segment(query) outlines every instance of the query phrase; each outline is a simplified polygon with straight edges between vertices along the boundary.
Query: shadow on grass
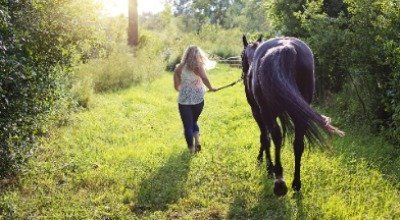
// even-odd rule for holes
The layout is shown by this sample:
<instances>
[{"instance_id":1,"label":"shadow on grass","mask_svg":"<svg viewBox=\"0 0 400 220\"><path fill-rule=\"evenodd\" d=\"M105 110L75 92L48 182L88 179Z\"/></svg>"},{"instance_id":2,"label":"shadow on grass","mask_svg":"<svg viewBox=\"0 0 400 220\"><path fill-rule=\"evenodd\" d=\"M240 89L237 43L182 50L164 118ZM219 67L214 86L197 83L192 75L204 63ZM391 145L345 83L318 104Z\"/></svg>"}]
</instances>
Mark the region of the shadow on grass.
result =
<instances>
[{"instance_id":1,"label":"shadow on grass","mask_svg":"<svg viewBox=\"0 0 400 220\"><path fill-rule=\"evenodd\" d=\"M243 189L238 191L236 196L234 200L229 209L228 218L231 219L298 219L305 219L306 217L303 208L303 197L301 193L294 193L290 188L287 195L283 197L278 197L274 195L273 190L273 180L268 178L264 174L261 181L260 179L263 189L255 205L245 200L247 191ZM296 204L290 204L294 200Z\"/></svg>"},{"instance_id":2,"label":"shadow on grass","mask_svg":"<svg viewBox=\"0 0 400 220\"><path fill-rule=\"evenodd\" d=\"M172 155L162 167L140 183L137 199L132 211L137 214L141 214L147 212L163 211L167 209L169 204L173 204L186 195L185 185L188 175L190 166L191 156L188 152L183 152L180 154Z\"/></svg>"}]
</instances>

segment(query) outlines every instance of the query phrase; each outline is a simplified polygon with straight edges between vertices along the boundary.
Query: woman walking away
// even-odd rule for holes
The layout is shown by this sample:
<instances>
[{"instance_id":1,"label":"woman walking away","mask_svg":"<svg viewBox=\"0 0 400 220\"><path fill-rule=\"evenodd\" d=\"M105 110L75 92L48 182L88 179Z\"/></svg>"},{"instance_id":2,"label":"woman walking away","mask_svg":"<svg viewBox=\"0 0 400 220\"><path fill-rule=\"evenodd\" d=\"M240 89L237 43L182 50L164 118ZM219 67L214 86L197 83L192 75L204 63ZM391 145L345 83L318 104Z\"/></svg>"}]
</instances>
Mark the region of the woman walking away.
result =
<instances>
[{"instance_id":1,"label":"woman walking away","mask_svg":"<svg viewBox=\"0 0 400 220\"><path fill-rule=\"evenodd\" d=\"M204 107L204 98L205 90L204 85L212 92L217 91L212 86L206 74L206 70L215 67L215 62L210 61L205 53L197 46L191 45L185 51L182 57L181 63L177 65L174 71L174 85L176 90L179 91L178 103L180 115L183 123L185 137L190 153L195 153L201 150L199 128L197 121Z\"/></svg>"}]
</instances>

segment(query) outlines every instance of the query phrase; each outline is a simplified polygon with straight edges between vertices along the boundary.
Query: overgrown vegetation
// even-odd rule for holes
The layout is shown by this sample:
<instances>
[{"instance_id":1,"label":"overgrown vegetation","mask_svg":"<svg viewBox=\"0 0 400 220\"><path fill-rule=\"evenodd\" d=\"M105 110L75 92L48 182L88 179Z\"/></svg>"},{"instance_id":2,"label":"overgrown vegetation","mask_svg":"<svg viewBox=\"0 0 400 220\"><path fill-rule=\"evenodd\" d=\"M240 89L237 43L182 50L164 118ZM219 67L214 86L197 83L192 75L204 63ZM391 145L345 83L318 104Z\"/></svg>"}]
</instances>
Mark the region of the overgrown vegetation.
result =
<instances>
[{"instance_id":1,"label":"overgrown vegetation","mask_svg":"<svg viewBox=\"0 0 400 220\"><path fill-rule=\"evenodd\" d=\"M398 144L400 139L400 6L396 0L325 0L305 1L283 0L216 1L210 0L175 0L158 14L145 14L140 17L140 45L135 48L125 47L127 23L126 17L100 17L100 6L93 1L63 0L12 1L0 0L0 218L137 218L226 218L249 219L274 218L376 218L399 219L399 149L387 143L386 137ZM170 75L165 72L174 68L185 48L191 44L199 45L215 59L239 56L242 49L241 37L244 33L252 38L262 33L267 38L279 35L295 36L307 41L316 56L317 93L320 103L347 133L346 138L332 141L334 148L328 152L310 152L303 157L303 194L276 199L271 191L272 181L266 181L265 170L255 166L255 156L258 149L258 131L245 100L242 86L237 86L217 93L207 94L207 103L201 119L204 152L192 158L185 148ZM240 74L240 70L219 66L209 74L215 87L236 80ZM283 151L286 176L293 174L292 148L288 146ZM72 112L78 106L84 107L84 111ZM385 135L378 138L371 131ZM10 178L19 173L19 178Z\"/></svg>"},{"instance_id":2,"label":"overgrown vegetation","mask_svg":"<svg viewBox=\"0 0 400 220\"><path fill-rule=\"evenodd\" d=\"M114 90L127 87L142 81L149 81L155 78L164 70L165 62L161 55L164 50L164 45L159 38L151 34L143 34L141 38L141 47L134 50L122 45L126 43L126 19L122 17L109 18L100 16L102 8L94 1L81 2L76 0L52 1L43 0L35 1L22 0L24 1L0 1L0 97L0 159L0 179L17 173L20 167L33 152L37 143L37 138L43 135L47 135L49 128L59 122L66 121L70 112L76 105L88 107L93 93Z\"/></svg>"},{"instance_id":3,"label":"overgrown vegetation","mask_svg":"<svg viewBox=\"0 0 400 220\"><path fill-rule=\"evenodd\" d=\"M274 27L285 35L294 35L305 39L310 45L314 52L317 59L318 92L325 100L331 93L336 94L333 107L340 108L341 115L347 119L348 124L360 123L364 128L369 126L371 131L379 131L395 142L400 142L400 121L399 106L400 90L399 86L400 74L400 22L400 6L397 0L352 0L334 1L322 0L302 2L287 0L274 0L269 3L268 13Z\"/></svg>"},{"instance_id":4,"label":"overgrown vegetation","mask_svg":"<svg viewBox=\"0 0 400 220\"><path fill-rule=\"evenodd\" d=\"M273 193L273 180L266 177L265 166L257 166L256 158L259 146L259 131L243 93L243 84L215 93L207 93L205 109L200 117L203 151L195 156L191 156L186 147L176 102L177 94L173 89L170 74L164 74L151 84L145 84L118 92L94 95L92 106L89 110L74 113L70 124L61 128L49 138L22 174L17 187L11 187L0 194L0 216L10 219L40 218L49 219L71 218L96 219L366 219L400 219L400 200L399 195L400 161L399 152L382 138L372 136L364 132L357 133L346 128L347 137L333 140L334 149L328 150L306 149L302 162L302 194L294 194L292 190L284 198L277 198ZM219 66L208 75L216 87L241 76L240 70ZM293 178L294 162L291 143L287 143L282 150L282 160L285 178L289 185ZM341 115L328 114L336 124Z\"/></svg>"},{"instance_id":5,"label":"overgrown vegetation","mask_svg":"<svg viewBox=\"0 0 400 220\"><path fill-rule=\"evenodd\" d=\"M18 170L20 165L31 152L37 136L45 133L50 121L55 118L62 118L68 108L66 89L68 85L64 83L69 69L74 61L91 55L100 45L95 43L99 36L95 36L84 23L88 17L95 18L94 11L96 5L86 2L79 5L89 12L84 17L75 5L79 2L74 0L56 2L50 1L9 1L1 0L0 5L0 128L0 178L8 176Z\"/></svg>"},{"instance_id":6,"label":"overgrown vegetation","mask_svg":"<svg viewBox=\"0 0 400 220\"><path fill-rule=\"evenodd\" d=\"M159 38L150 33L143 33L140 38L140 46L134 50L124 45L116 45L110 55L107 58L93 59L84 64L77 66L74 71L72 93L79 105L85 107L89 107L93 93L97 93L122 89L144 82L150 82L163 73L166 65L166 61L162 54L165 49L163 44Z\"/></svg>"}]
</instances>

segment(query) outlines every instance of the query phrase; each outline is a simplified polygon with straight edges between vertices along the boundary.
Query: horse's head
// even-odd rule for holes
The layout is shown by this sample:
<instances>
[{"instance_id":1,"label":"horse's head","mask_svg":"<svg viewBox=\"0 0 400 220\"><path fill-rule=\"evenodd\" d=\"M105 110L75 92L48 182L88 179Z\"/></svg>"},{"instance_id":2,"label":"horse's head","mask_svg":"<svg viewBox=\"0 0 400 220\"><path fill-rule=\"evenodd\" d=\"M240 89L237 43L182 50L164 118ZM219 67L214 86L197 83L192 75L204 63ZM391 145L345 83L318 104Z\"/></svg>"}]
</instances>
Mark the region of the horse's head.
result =
<instances>
[{"instance_id":1,"label":"horse's head","mask_svg":"<svg viewBox=\"0 0 400 220\"><path fill-rule=\"evenodd\" d=\"M258 40L256 42L252 43L248 43L247 39L245 35L243 35L243 44L244 48L241 55L242 61L242 66L243 74L245 74L246 75L249 69L251 64L253 61L253 59L255 51L260 43L262 42L262 36L260 36Z\"/></svg>"}]
</instances>

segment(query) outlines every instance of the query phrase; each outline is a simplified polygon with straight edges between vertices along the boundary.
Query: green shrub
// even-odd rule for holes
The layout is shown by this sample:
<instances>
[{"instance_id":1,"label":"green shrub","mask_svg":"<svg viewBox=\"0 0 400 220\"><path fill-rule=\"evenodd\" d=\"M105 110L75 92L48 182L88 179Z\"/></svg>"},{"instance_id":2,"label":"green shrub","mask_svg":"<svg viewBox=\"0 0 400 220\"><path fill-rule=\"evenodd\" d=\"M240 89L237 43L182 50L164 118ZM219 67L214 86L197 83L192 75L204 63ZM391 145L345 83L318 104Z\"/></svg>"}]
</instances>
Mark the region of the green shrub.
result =
<instances>
[{"instance_id":1,"label":"green shrub","mask_svg":"<svg viewBox=\"0 0 400 220\"><path fill-rule=\"evenodd\" d=\"M140 81L139 76L133 74L134 66L134 61L133 54L125 51L126 52L114 52L107 58L101 59L91 60L87 63L81 65L76 68L76 75L75 82L73 88L79 89L81 90L74 93L86 94L86 91L105 92L103 91L117 90L121 88L125 88L131 85ZM91 83L87 83L79 85L77 85L83 81L91 81ZM89 87L91 88L84 88Z\"/></svg>"},{"instance_id":2,"label":"green shrub","mask_svg":"<svg viewBox=\"0 0 400 220\"><path fill-rule=\"evenodd\" d=\"M54 121L64 117L70 104L68 102L67 81L70 68L74 61L90 57L91 52L101 47L101 35L96 32L97 19L96 8L92 1L82 2L77 0L55 1L40 0L36 1L23 0L19 1L12 1L0 0L0 179L17 173L26 160L32 153L37 143L37 138L46 133L48 129ZM89 18L92 23L85 23ZM81 13L86 10L86 14Z\"/></svg>"},{"instance_id":3,"label":"green shrub","mask_svg":"<svg viewBox=\"0 0 400 220\"><path fill-rule=\"evenodd\" d=\"M53 36L44 32L49 29L42 30L34 29L38 24L37 20L43 16L40 10L36 8L34 4L25 1L17 2L11 2L0 1L0 72L0 130L0 178L8 176L17 171L31 149L35 139L35 135L43 133L46 122L46 115L55 113L52 108L56 103L61 93L59 83L65 73L59 68L59 64L64 62L60 49L50 44L52 41L56 42L58 35ZM25 17L30 17L34 22L28 22Z\"/></svg>"},{"instance_id":4,"label":"green shrub","mask_svg":"<svg viewBox=\"0 0 400 220\"><path fill-rule=\"evenodd\" d=\"M85 107L89 106L91 96L93 92L102 92L113 91L126 88L144 82L150 82L163 73L166 64L162 55L164 48L163 44L159 38L148 32L143 32L140 38L140 46L134 50L123 44L118 45L108 57L106 58L90 60L88 63L80 65L75 68L75 73L73 79L73 84L72 89L75 99L79 105Z\"/></svg>"}]
</instances>

